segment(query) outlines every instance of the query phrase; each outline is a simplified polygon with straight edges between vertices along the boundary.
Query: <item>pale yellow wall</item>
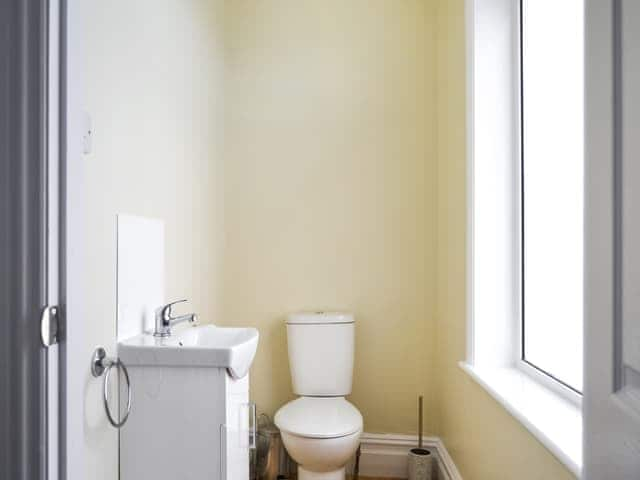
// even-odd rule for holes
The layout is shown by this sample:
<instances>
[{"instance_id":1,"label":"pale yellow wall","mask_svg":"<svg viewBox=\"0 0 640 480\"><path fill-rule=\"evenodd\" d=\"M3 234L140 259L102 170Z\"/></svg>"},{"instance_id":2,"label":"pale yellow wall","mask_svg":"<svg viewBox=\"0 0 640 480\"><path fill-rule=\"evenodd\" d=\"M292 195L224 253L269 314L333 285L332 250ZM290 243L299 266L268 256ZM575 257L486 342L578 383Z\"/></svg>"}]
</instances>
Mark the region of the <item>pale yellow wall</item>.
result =
<instances>
[{"instance_id":1,"label":"pale yellow wall","mask_svg":"<svg viewBox=\"0 0 640 480\"><path fill-rule=\"evenodd\" d=\"M121 212L164 219L166 231L166 299L188 298L191 303L186 307L200 313L203 318L217 318L220 305L220 289L223 209L222 164L223 59L222 44L223 3L210 0L107 0L84 0L84 80L87 87L85 105L93 120L94 138L93 153L84 157L85 174L86 280L83 293L86 304L84 332L87 363L77 367L85 369L84 458L87 480L116 480L118 476L117 431L107 423L101 400L101 382L89 376L89 359L95 345L105 345L110 355L115 355L116 283L116 215Z\"/></svg>"},{"instance_id":2,"label":"pale yellow wall","mask_svg":"<svg viewBox=\"0 0 640 480\"><path fill-rule=\"evenodd\" d=\"M464 0L437 0L437 89L438 105L437 128L437 310L438 416L438 430L465 480L554 480L573 479L573 475L480 387L469 378L456 364L465 358L466 340L465 271L466 201L466 123Z\"/></svg>"},{"instance_id":3,"label":"pale yellow wall","mask_svg":"<svg viewBox=\"0 0 640 480\"><path fill-rule=\"evenodd\" d=\"M272 413L291 398L284 319L287 312L303 309L343 309L355 312L357 329L353 401L362 412L369 432L416 432L416 395L425 394L427 431L434 431L434 365L435 127L434 18L430 2L418 0L280 0L264 1L228 0L227 9L226 109L224 323L258 326L262 338L252 371L251 394L261 410Z\"/></svg>"}]
</instances>

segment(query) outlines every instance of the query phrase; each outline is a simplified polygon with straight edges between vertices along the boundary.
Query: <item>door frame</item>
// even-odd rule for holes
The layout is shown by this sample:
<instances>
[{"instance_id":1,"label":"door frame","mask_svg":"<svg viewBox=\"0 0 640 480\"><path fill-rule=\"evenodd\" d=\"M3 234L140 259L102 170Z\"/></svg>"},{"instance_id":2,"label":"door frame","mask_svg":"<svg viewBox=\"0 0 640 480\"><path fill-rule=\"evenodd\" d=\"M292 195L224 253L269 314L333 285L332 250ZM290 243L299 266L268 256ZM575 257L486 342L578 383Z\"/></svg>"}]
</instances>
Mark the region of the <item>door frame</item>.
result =
<instances>
[{"instance_id":1,"label":"door frame","mask_svg":"<svg viewBox=\"0 0 640 480\"><path fill-rule=\"evenodd\" d=\"M59 0L60 22L60 53L59 57L60 73L60 195L62 215L61 222L61 241L64 247L61 262L60 302L63 307L64 319L60 349L60 479L65 480L83 480L85 475L84 458L84 382L89 373L90 358L83 358L83 319L89 318L83 299L84 269L84 223L83 114L84 95L83 68L82 0Z\"/></svg>"},{"instance_id":2,"label":"door frame","mask_svg":"<svg viewBox=\"0 0 640 480\"><path fill-rule=\"evenodd\" d=\"M590 480L634 478L639 466L640 442L637 437L640 426L640 415L630 407L621 371L623 365L622 344L625 290L623 277L624 253L623 241L625 220L623 206L624 185L623 118L623 23L622 0L586 0L585 5L585 240L585 373L583 465L583 478Z\"/></svg>"},{"instance_id":3,"label":"door frame","mask_svg":"<svg viewBox=\"0 0 640 480\"><path fill-rule=\"evenodd\" d=\"M0 215L3 231L0 237L0 300L5 328L0 346L2 367L0 400L2 431L0 439L0 476L39 479L48 478L49 452L49 418L58 414L48 410L48 353L41 340L40 322L43 309L49 300L48 243L48 130L48 2L43 0L25 1L4 1L0 7L0 29L3 33L0 48L0 99L2 111L0 118L0 189Z\"/></svg>"},{"instance_id":4,"label":"door frame","mask_svg":"<svg viewBox=\"0 0 640 480\"><path fill-rule=\"evenodd\" d=\"M48 306L60 305L60 290L62 279L61 259L64 255L64 244L61 240L61 221L64 214L60 188L62 172L61 157L61 135L60 124L61 86L60 25L61 21L60 0L47 0L47 6L47 84L47 186L47 290L46 297ZM61 435L60 423L61 419L60 400L62 391L60 370L60 345L53 343L47 350L47 448L47 480L59 480L61 475L60 441Z\"/></svg>"}]
</instances>

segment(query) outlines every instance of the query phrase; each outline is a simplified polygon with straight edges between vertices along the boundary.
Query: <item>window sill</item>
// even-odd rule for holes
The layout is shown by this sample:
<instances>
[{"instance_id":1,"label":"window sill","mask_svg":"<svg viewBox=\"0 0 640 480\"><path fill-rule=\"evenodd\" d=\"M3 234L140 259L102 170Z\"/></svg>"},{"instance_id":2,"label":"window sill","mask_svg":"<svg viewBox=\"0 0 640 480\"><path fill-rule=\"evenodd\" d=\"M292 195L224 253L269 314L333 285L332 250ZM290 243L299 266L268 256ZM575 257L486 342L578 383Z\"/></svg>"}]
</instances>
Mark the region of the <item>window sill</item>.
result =
<instances>
[{"instance_id":1,"label":"window sill","mask_svg":"<svg viewBox=\"0 0 640 480\"><path fill-rule=\"evenodd\" d=\"M519 421L553 454L573 473L579 478L582 465L582 415L581 408L551 390L546 388L518 369L506 367L477 367L461 361L459 366L468 374L513 416Z\"/></svg>"}]
</instances>

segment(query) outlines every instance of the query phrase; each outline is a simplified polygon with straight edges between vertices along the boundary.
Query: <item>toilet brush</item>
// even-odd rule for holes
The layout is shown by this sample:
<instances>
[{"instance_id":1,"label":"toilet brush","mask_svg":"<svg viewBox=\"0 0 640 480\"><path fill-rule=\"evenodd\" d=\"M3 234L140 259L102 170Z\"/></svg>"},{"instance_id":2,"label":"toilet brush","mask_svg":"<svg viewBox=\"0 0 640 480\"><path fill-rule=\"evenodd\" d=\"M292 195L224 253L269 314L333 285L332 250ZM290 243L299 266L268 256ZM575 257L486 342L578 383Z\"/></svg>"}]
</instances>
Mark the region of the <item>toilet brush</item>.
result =
<instances>
[{"instance_id":1,"label":"toilet brush","mask_svg":"<svg viewBox=\"0 0 640 480\"><path fill-rule=\"evenodd\" d=\"M429 450L422 448L423 422L423 397L419 395L418 404L418 448L414 448L410 450L408 458L408 468L409 480L432 480L432 456Z\"/></svg>"}]
</instances>

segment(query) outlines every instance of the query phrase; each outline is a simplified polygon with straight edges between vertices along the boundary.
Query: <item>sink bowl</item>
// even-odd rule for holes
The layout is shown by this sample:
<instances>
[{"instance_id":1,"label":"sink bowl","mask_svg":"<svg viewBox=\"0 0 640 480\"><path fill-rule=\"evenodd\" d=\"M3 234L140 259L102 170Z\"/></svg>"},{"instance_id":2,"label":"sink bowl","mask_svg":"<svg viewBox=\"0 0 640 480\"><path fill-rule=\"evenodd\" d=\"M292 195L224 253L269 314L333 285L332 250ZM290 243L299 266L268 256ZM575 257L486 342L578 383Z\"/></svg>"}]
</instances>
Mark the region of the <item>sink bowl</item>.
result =
<instances>
[{"instance_id":1,"label":"sink bowl","mask_svg":"<svg viewBox=\"0 0 640 480\"><path fill-rule=\"evenodd\" d=\"M248 372L256 352L260 333L255 328L233 328L219 327L212 325L204 325L177 329L168 337L155 337L151 334L147 333L135 336L120 342L118 346L119 358L127 365L205 367L226 368L232 377L238 379L244 377Z\"/></svg>"}]
</instances>

